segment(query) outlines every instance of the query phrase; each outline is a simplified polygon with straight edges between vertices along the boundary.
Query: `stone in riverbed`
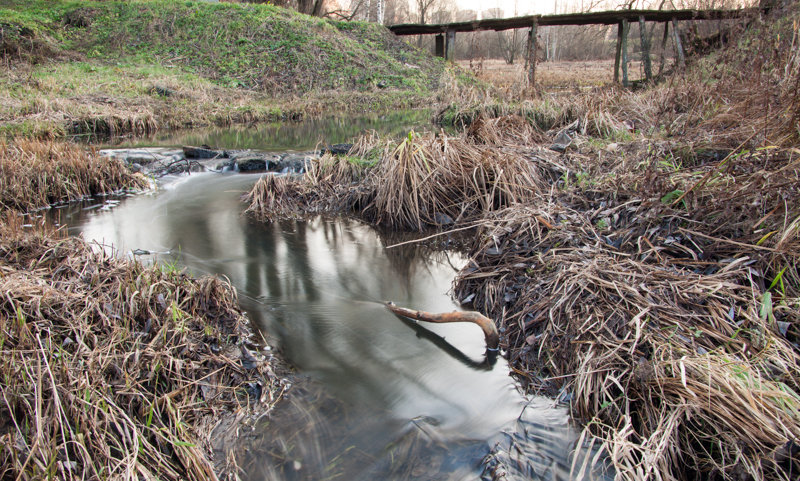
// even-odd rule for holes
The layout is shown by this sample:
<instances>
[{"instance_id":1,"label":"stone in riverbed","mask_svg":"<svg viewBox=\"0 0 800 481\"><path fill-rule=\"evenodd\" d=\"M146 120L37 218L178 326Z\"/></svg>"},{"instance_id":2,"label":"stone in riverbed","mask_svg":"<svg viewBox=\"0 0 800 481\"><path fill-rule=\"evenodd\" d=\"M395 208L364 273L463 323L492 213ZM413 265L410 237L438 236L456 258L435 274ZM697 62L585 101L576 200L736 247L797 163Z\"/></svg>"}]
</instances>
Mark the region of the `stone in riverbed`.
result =
<instances>
[{"instance_id":1,"label":"stone in riverbed","mask_svg":"<svg viewBox=\"0 0 800 481\"><path fill-rule=\"evenodd\" d=\"M182 149L185 157L189 159L204 159L223 158L227 158L228 156L227 152L213 149L206 145L198 147L192 146L184 146Z\"/></svg>"},{"instance_id":2,"label":"stone in riverbed","mask_svg":"<svg viewBox=\"0 0 800 481\"><path fill-rule=\"evenodd\" d=\"M301 173L305 172L305 168L306 162L317 157L308 153L285 153L280 158L280 164L277 171L284 172Z\"/></svg>"},{"instance_id":3,"label":"stone in riverbed","mask_svg":"<svg viewBox=\"0 0 800 481\"><path fill-rule=\"evenodd\" d=\"M565 129L558 134L554 140L553 144L550 147L551 150L561 153L565 152L571 144L573 139Z\"/></svg>"},{"instance_id":4,"label":"stone in riverbed","mask_svg":"<svg viewBox=\"0 0 800 481\"><path fill-rule=\"evenodd\" d=\"M100 155L117 159L129 164L138 164L141 166L146 166L158 162L166 164L184 159L182 151L168 148L139 148L137 149L106 149L98 151Z\"/></svg>"},{"instance_id":5,"label":"stone in riverbed","mask_svg":"<svg viewBox=\"0 0 800 481\"><path fill-rule=\"evenodd\" d=\"M342 143L340 144L336 144L330 145L325 148L321 149L320 156L328 152L335 155L346 155L352 147L354 145L351 143Z\"/></svg>"},{"instance_id":6,"label":"stone in riverbed","mask_svg":"<svg viewBox=\"0 0 800 481\"><path fill-rule=\"evenodd\" d=\"M242 172L271 171L278 169L280 159L277 155L266 153L250 151L245 151L231 155L232 160L235 164L235 170Z\"/></svg>"}]
</instances>

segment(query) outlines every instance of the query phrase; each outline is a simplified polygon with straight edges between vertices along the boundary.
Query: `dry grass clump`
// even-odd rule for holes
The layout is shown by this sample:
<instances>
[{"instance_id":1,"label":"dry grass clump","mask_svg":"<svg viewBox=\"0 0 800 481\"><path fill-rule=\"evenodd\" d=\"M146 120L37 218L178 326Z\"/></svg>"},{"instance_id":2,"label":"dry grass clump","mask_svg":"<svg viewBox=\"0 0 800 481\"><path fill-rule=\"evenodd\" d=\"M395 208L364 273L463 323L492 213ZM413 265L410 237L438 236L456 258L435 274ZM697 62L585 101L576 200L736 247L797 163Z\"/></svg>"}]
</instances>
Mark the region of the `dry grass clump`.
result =
<instances>
[{"instance_id":1,"label":"dry grass clump","mask_svg":"<svg viewBox=\"0 0 800 481\"><path fill-rule=\"evenodd\" d=\"M497 215L502 219L485 231L483 243L457 280L455 294L500 322L515 372L526 378L531 387L573 391L572 411L587 423L589 431L605 440L608 452L619 473L627 479L718 479L746 473L756 479L791 479L800 467L800 458L793 447L800 434L800 379L797 375L800 359L789 328L799 321L800 298L765 285L759 262L750 256L688 260L682 244L690 245L690 240L645 233L617 247L613 235L604 235L588 214L543 199L537 206L519 206Z\"/></svg>"},{"instance_id":2,"label":"dry grass clump","mask_svg":"<svg viewBox=\"0 0 800 481\"><path fill-rule=\"evenodd\" d=\"M154 134L159 128L159 122L152 112L143 111L141 112L128 112L124 116L117 113L113 115L101 116L95 116L73 119L71 125L67 128L71 134L90 134L101 137L113 137L128 134L135 136L145 136Z\"/></svg>"},{"instance_id":3,"label":"dry grass clump","mask_svg":"<svg viewBox=\"0 0 800 481\"><path fill-rule=\"evenodd\" d=\"M218 479L210 455L210 432L224 413L264 400L269 407L279 386L268 363L260 362L237 346L248 339L247 325L231 287L215 277L195 280L168 267L145 267L134 261L118 259L75 238L56 240L40 235L22 235L5 226L0 243L0 373L0 476L4 479L200 479Z\"/></svg>"},{"instance_id":4,"label":"dry grass clump","mask_svg":"<svg viewBox=\"0 0 800 481\"><path fill-rule=\"evenodd\" d=\"M554 134L567 127L584 135L615 139L620 137L627 139L633 131L648 131L653 129L656 122L658 111L661 106L652 95L645 96L613 86L594 88L567 96L549 96L510 103L496 102L480 104L473 104L460 102L452 104L437 115L436 121L442 124L466 129L480 119L484 123L491 119L507 118L497 126L506 128L512 138L518 136L519 125L505 125L508 120L520 117L526 120L534 134L523 135L533 140L544 141L545 136L538 134L550 131Z\"/></svg>"},{"instance_id":5,"label":"dry grass clump","mask_svg":"<svg viewBox=\"0 0 800 481\"><path fill-rule=\"evenodd\" d=\"M640 141L610 152L600 151L591 156L573 155L571 160L563 163L576 170L567 179L570 183L567 204L585 213L590 222L617 247L637 252L641 246L629 245L646 239L653 246L649 254L657 258L663 253L671 257L671 263L696 264L731 257L747 255L757 264L763 276L772 278L785 268L784 279L793 279L783 284L796 296L800 291L800 273L795 264L800 247L800 159L793 149L743 147L744 143L729 151L693 151L685 146Z\"/></svg>"},{"instance_id":6,"label":"dry grass clump","mask_svg":"<svg viewBox=\"0 0 800 481\"><path fill-rule=\"evenodd\" d=\"M502 324L511 362L532 387L573 391L573 409L592 433L601 436L618 471L627 479L718 479L741 475L759 479L793 479L800 468L800 456L795 446L800 432L800 351L796 348L800 335L800 191L800 167L795 151L784 149L737 149L716 161L681 164L680 158L666 156L664 144L649 144L652 159L635 148L606 158L576 155L566 164L586 168L550 195L488 216L471 261L456 281L455 294Z\"/></svg>"},{"instance_id":7,"label":"dry grass clump","mask_svg":"<svg viewBox=\"0 0 800 481\"><path fill-rule=\"evenodd\" d=\"M521 115L508 115L492 118L480 114L469 126L466 131L467 138L477 143L483 144L496 145L506 144L512 142L517 145L528 145L545 142L545 136L539 132L528 122Z\"/></svg>"},{"instance_id":8,"label":"dry grass clump","mask_svg":"<svg viewBox=\"0 0 800 481\"><path fill-rule=\"evenodd\" d=\"M108 193L128 188L139 189L148 187L148 182L143 176L131 173L120 161L103 158L83 147L66 143L18 140L12 143L0 142L0 208L24 211L48 206L53 203L74 200L101 193Z\"/></svg>"},{"instance_id":9,"label":"dry grass clump","mask_svg":"<svg viewBox=\"0 0 800 481\"><path fill-rule=\"evenodd\" d=\"M271 174L267 174L261 177L250 191L242 198L248 205L246 212L256 214L261 220L272 221L279 219L299 217L302 213L301 206L307 204L306 195L311 192L303 188L301 184L291 177Z\"/></svg>"},{"instance_id":10,"label":"dry grass clump","mask_svg":"<svg viewBox=\"0 0 800 481\"><path fill-rule=\"evenodd\" d=\"M250 205L248 211L264 218L283 215L294 216L297 212L312 213L340 211L352 212L372 223L400 230L422 230L430 226L456 224L475 220L484 214L532 199L534 194L550 185L549 166L546 160L533 157L531 152L518 148L499 149L478 143L465 137L449 137L443 134L412 132L399 143L382 141L373 135L357 142L348 157L325 157L310 165L306 175L298 179L262 179L245 199ZM293 198L294 207L285 200L286 196Z\"/></svg>"},{"instance_id":11,"label":"dry grass clump","mask_svg":"<svg viewBox=\"0 0 800 481\"><path fill-rule=\"evenodd\" d=\"M546 185L540 172L520 151L504 151L470 142L460 137L451 137L429 133L417 135L412 132L399 144L386 144L380 161L369 177L374 193L369 203L365 203L361 215L377 224L404 230L411 229L422 230L427 226L462 222L475 219L485 213L531 199L533 194Z\"/></svg>"}]
</instances>

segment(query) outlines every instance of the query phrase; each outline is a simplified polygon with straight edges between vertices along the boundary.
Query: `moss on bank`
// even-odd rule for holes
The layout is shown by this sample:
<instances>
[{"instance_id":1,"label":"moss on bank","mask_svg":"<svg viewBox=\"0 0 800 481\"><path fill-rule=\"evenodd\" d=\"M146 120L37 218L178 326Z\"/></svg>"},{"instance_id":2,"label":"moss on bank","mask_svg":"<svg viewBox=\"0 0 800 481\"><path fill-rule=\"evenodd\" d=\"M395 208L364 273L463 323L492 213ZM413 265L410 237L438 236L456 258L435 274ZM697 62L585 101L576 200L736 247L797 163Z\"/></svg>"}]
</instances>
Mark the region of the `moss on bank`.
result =
<instances>
[{"instance_id":1,"label":"moss on bank","mask_svg":"<svg viewBox=\"0 0 800 481\"><path fill-rule=\"evenodd\" d=\"M0 54L4 63L0 69L0 134L44 137L84 132L145 134L158 129L297 118L322 113L347 113L420 106L443 89L460 83L444 62L403 42L380 25L356 22L341 22L311 17L270 5L161 1L121 2L3 0L0 4Z\"/></svg>"}]
</instances>

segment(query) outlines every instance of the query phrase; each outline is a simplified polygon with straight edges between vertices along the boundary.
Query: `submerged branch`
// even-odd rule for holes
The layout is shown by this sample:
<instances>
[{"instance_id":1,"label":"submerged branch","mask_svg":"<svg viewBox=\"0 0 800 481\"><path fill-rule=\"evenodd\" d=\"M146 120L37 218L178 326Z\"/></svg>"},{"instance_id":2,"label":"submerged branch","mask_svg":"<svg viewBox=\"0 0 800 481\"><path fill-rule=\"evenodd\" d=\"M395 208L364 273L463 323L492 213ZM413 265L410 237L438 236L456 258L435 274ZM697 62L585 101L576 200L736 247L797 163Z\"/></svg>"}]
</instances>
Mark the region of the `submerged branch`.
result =
<instances>
[{"instance_id":1,"label":"submerged branch","mask_svg":"<svg viewBox=\"0 0 800 481\"><path fill-rule=\"evenodd\" d=\"M455 311L448 313L432 313L414 310L397 306L391 302L385 302L386 308L398 315L421 321L439 323L466 322L474 323L480 327L484 333L487 347L490 350L497 350L499 345L499 334L493 321L489 318L475 311Z\"/></svg>"}]
</instances>

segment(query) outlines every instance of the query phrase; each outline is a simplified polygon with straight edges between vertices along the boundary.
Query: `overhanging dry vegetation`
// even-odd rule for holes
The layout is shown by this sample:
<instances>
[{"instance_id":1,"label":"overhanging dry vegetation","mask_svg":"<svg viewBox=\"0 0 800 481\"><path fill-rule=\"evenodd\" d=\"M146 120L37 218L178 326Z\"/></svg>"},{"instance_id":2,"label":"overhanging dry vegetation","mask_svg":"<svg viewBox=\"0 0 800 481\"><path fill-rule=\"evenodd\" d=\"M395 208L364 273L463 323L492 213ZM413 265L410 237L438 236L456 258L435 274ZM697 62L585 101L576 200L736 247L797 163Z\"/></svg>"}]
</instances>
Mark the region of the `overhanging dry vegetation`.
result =
<instances>
[{"instance_id":1,"label":"overhanging dry vegetation","mask_svg":"<svg viewBox=\"0 0 800 481\"><path fill-rule=\"evenodd\" d=\"M83 147L66 143L19 140L11 143L0 142L0 210L13 210L24 211L47 206L54 203L71 201L102 193L108 193L124 189L141 189L149 186L147 179L140 175L131 173L122 162L101 157L94 152Z\"/></svg>"},{"instance_id":2,"label":"overhanging dry vegetation","mask_svg":"<svg viewBox=\"0 0 800 481\"><path fill-rule=\"evenodd\" d=\"M796 200L784 205L782 196L796 197L777 182L774 196L759 194L771 189L751 180L771 177L762 170L758 175L737 177L734 183L751 196L733 196L721 184L708 189L698 207L671 208L658 194L649 197L609 184L590 188L572 187L562 194L499 212L487 222L471 261L457 278L455 294L502 323L512 364L533 390L543 388L573 392L572 409L594 434L604 439L616 468L626 479L726 478L740 473L758 479L792 479L800 466L793 447L800 433L800 405L797 349L800 295L798 218L800 213ZM784 152L771 162L773 170L797 179L800 163ZM779 219L760 216L776 207L791 206ZM724 203L709 198L726 194Z\"/></svg>"},{"instance_id":3,"label":"overhanging dry vegetation","mask_svg":"<svg viewBox=\"0 0 800 481\"><path fill-rule=\"evenodd\" d=\"M57 240L43 235L21 234L6 225L0 237L0 369L0 463L2 479L186 479L217 479L210 455L209 434L222 414L262 401L272 404L278 384L268 362L250 362L252 356L243 356L236 345L248 339L248 326L231 287L216 278L192 279L176 271L116 258L75 238Z\"/></svg>"},{"instance_id":4,"label":"overhanging dry vegetation","mask_svg":"<svg viewBox=\"0 0 800 481\"><path fill-rule=\"evenodd\" d=\"M596 92L549 107L549 127L576 121L575 143L564 157L560 189L531 203L496 213L486 220L471 262L456 281L455 294L500 321L505 329L511 362L534 389L547 388L571 392L573 412L587 424L587 431L602 438L618 472L626 479L795 479L800 471L797 442L800 431L798 348L800 313L800 161L796 147L799 136L797 27L790 16L777 21L784 26L783 36L752 39L749 52L734 49L700 62L681 79L641 92ZM753 68L736 68L754 58L769 59Z\"/></svg>"},{"instance_id":5,"label":"overhanging dry vegetation","mask_svg":"<svg viewBox=\"0 0 800 481\"><path fill-rule=\"evenodd\" d=\"M485 124L476 125L468 134L458 137L429 133L417 134L412 132L401 142L385 141L371 134L359 139L347 156L340 157L328 155L307 165L308 173L300 178L265 176L259 181L245 199L249 204L248 212L263 218L290 217L302 214L339 211L352 212L375 224L403 230L422 230L431 226L457 224L475 221L485 213L530 200L535 193L549 184L546 160L541 161L543 168L530 161L536 154L516 148L499 149L494 145L488 145L500 135L497 123L508 129L504 135L517 140L528 141L538 135L522 118L512 117L501 119L487 119ZM551 153L541 150L542 160L552 157Z\"/></svg>"}]
</instances>

